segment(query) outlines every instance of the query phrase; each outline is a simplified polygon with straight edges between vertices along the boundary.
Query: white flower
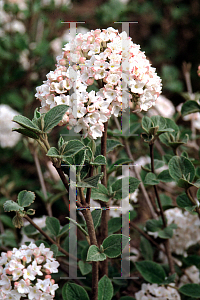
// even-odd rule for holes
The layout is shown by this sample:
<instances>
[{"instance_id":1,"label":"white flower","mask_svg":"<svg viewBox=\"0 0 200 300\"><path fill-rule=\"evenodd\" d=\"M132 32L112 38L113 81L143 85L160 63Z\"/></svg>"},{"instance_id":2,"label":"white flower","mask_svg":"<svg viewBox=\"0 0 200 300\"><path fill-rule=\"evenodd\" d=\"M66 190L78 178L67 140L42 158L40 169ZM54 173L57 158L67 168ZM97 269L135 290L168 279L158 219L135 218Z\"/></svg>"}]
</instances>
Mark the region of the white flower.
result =
<instances>
[{"instance_id":1,"label":"white flower","mask_svg":"<svg viewBox=\"0 0 200 300\"><path fill-rule=\"evenodd\" d=\"M39 297L42 293L35 285L34 287L30 287L29 290L29 295L28 296L30 300L35 299L39 299Z\"/></svg>"},{"instance_id":2,"label":"white flower","mask_svg":"<svg viewBox=\"0 0 200 300\"><path fill-rule=\"evenodd\" d=\"M26 282L22 279L21 279L18 284L17 289L18 292L21 293L29 293L29 286L27 286Z\"/></svg>"},{"instance_id":3,"label":"white flower","mask_svg":"<svg viewBox=\"0 0 200 300\"><path fill-rule=\"evenodd\" d=\"M179 291L177 291L171 287L158 286L157 284L142 284L141 290L139 292L135 293L135 296L136 300L159 300L166 300L170 299L177 300L181 300L181 298L178 292ZM171 285L173 285L172 283Z\"/></svg>"},{"instance_id":4,"label":"white flower","mask_svg":"<svg viewBox=\"0 0 200 300\"><path fill-rule=\"evenodd\" d=\"M16 128L20 127L15 123L11 121L14 117L14 116L18 115L18 112L14 110L9 106L4 104L1 104L0 107L0 129L1 127L0 134L0 147L4 148L7 147L13 147L17 144L21 137L21 135L20 134L16 132L12 132L12 128Z\"/></svg>"},{"instance_id":5,"label":"white flower","mask_svg":"<svg viewBox=\"0 0 200 300\"><path fill-rule=\"evenodd\" d=\"M35 272L30 264L26 269L23 270L23 277L25 280L28 279L32 281L35 279Z\"/></svg>"},{"instance_id":6,"label":"white flower","mask_svg":"<svg viewBox=\"0 0 200 300\"><path fill-rule=\"evenodd\" d=\"M47 258L47 262L44 266L44 268L48 269L51 273L57 273L58 272L57 267L58 269L59 263L56 261L51 261L48 259Z\"/></svg>"},{"instance_id":7,"label":"white flower","mask_svg":"<svg viewBox=\"0 0 200 300\"><path fill-rule=\"evenodd\" d=\"M186 251L190 246L194 245L199 242L200 242L200 235L199 231L200 227L200 221L197 215L192 215L190 212L186 211L182 212L182 210L176 207L177 208L170 209L165 211L165 214L167 218L168 224L174 223L177 225L177 229L174 230L174 232L173 236L170 240L170 245L171 251L177 254L186 255Z\"/></svg>"}]
</instances>

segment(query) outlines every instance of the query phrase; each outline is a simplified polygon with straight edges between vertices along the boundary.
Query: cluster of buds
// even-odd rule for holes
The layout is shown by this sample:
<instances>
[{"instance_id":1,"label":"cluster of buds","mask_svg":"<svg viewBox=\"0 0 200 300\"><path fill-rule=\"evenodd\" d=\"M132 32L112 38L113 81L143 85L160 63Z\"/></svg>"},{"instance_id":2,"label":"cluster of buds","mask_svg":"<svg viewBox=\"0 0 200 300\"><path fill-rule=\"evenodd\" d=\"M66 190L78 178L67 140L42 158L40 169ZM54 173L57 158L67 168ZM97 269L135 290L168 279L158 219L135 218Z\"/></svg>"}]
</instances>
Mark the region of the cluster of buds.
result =
<instances>
[{"instance_id":1,"label":"cluster of buds","mask_svg":"<svg viewBox=\"0 0 200 300\"><path fill-rule=\"evenodd\" d=\"M128 107L131 101L131 106L135 109L147 111L150 107L154 105L161 91L161 80L142 51L140 51L140 46L133 43L130 37L125 32L119 33L118 31L110 27L107 29L99 29L91 31L85 34L79 34L70 42L64 46L62 55L57 57L57 62L56 69L47 74L47 81L42 85L36 88L37 92L35 96L41 101L42 112L46 112L53 107L60 104L67 104L69 108L63 119L62 124L67 124L69 130L74 127L76 133L81 131L85 132L85 136L89 135L94 139L101 137L104 130L104 123L113 115L117 117L119 113Z\"/></svg>"},{"instance_id":2,"label":"cluster of buds","mask_svg":"<svg viewBox=\"0 0 200 300\"><path fill-rule=\"evenodd\" d=\"M59 287L51 277L50 273L57 273L59 264L53 257L53 252L49 248L45 248L43 242L38 248L33 242L28 245L30 246L22 245L19 249L15 248L11 251L6 252L2 252L0 259L0 299L5 300L18 300L26 298L32 300L50 300L54 298L55 290Z\"/></svg>"}]
</instances>

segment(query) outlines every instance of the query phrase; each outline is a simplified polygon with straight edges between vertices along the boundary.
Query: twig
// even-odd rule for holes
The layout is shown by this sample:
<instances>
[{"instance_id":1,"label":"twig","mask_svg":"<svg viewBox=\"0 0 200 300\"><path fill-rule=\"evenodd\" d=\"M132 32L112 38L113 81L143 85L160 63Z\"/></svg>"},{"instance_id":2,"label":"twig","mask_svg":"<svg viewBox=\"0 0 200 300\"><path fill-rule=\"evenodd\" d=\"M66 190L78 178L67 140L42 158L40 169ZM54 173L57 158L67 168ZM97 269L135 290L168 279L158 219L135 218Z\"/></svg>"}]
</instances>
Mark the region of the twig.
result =
<instances>
[{"instance_id":1,"label":"twig","mask_svg":"<svg viewBox=\"0 0 200 300\"><path fill-rule=\"evenodd\" d=\"M28 215L25 215L24 218L29 221L29 223L33 225L41 234L53 244L54 244L59 248L57 249L68 257L70 257L75 260L76 260L78 259L66 251L58 244L49 236L33 221L32 220Z\"/></svg>"},{"instance_id":2,"label":"twig","mask_svg":"<svg viewBox=\"0 0 200 300\"><path fill-rule=\"evenodd\" d=\"M88 232L90 239L90 244L98 247L95 230L93 221L91 213L91 211L86 209L81 211L85 219L88 230ZM98 262L93 261L92 264L92 299L90 300L97 300L98 298L98 283L99 275L98 266ZM81 201L82 203L86 203L83 193L81 191Z\"/></svg>"},{"instance_id":3,"label":"twig","mask_svg":"<svg viewBox=\"0 0 200 300\"><path fill-rule=\"evenodd\" d=\"M133 167L131 168L133 172L137 178L139 181L140 179L140 187L147 204L151 213L152 217L155 219L157 219L157 217L156 213L155 213L149 197L147 193L141 178L139 173L136 168L134 169ZM134 161L134 159L132 155L128 141L123 138L119 139L121 140L125 147L125 149L129 158ZM121 129L117 118L115 116L114 119L118 129Z\"/></svg>"}]
</instances>

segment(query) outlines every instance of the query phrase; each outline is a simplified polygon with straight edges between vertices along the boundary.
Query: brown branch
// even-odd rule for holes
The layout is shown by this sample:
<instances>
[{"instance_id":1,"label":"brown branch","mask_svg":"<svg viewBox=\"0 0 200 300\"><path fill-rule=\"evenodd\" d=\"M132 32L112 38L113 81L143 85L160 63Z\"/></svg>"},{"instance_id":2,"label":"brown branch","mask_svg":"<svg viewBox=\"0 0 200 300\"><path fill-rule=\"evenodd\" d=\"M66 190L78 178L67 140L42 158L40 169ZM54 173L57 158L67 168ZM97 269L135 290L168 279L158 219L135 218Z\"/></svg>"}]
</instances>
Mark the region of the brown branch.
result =
<instances>
[{"instance_id":1,"label":"brown branch","mask_svg":"<svg viewBox=\"0 0 200 300\"><path fill-rule=\"evenodd\" d=\"M54 244L59 248L57 249L68 257L70 257L75 260L77 260L77 258L76 258L72 255L66 251L49 236L34 222L32 220L28 215L25 215L24 218L38 230L41 234L53 244Z\"/></svg>"}]
</instances>

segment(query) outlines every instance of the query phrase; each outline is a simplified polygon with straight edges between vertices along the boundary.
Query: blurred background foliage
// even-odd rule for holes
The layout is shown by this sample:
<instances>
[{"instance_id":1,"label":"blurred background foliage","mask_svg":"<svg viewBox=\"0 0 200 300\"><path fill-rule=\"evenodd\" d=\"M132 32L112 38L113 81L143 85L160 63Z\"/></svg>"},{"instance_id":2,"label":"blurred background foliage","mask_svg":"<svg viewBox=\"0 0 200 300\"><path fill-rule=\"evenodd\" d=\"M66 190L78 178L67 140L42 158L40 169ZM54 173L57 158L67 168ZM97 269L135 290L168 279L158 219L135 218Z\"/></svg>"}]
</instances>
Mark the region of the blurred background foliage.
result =
<instances>
[{"instance_id":1,"label":"blurred background foliage","mask_svg":"<svg viewBox=\"0 0 200 300\"><path fill-rule=\"evenodd\" d=\"M130 24L130 34L134 43L142 45L140 50L144 51L163 80L163 93L177 105L183 100L180 94L186 90L182 68L183 60L192 64L191 73L193 92L199 91L199 79L197 75L197 68L200 63L199 53L200 49L200 2L196 0L185 1L175 0L165 0L161 1L155 0L111 0L107 1L99 0L95 1L89 0L9 0L0 2L0 72L1 76L0 85L0 104L7 104L20 113L28 117L32 117L34 109L40 106L39 101L35 99L36 87L42 84L48 72L55 69L56 56L61 54L61 48L69 38L67 21L86 22L78 25L78 32L84 33L91 29L113 27L121 31L122 25L113 23L119 21L139 22L135 24ZM33 158L26 144L22 138L14 148L0 148L0 179L0 196L7 198L17 194L22 189L35 190L40 189ZM41 167L44 172L47 165L45 159L41 159ZM58 136L59 128L52 137L52 143L56 140Z\"/></svg>"}]
</instances>

